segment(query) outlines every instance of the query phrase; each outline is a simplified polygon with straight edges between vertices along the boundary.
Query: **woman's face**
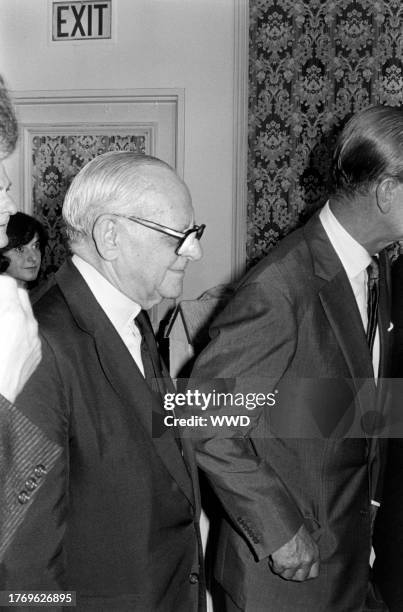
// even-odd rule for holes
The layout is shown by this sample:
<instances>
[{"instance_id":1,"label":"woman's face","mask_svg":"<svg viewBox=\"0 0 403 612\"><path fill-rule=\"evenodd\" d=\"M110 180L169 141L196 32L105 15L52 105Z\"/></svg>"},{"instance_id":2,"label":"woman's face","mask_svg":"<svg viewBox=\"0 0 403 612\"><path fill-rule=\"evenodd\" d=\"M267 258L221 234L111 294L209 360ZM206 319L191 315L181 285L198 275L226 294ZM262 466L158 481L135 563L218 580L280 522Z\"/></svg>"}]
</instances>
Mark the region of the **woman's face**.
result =
<instances>
[{"instance_id":1,"label":"woman's face","mask_svg":"<svg viewBox=\"0 0 403 612\"><path fill-rule=\"evenodd\" d=\"M39 237L37 232L29 243L10 249L3 254L9 259L10 263L6 271L6 274L13 277L22 284L36 280L41 264L41 257Z\"/></svg>"}]
</instances>

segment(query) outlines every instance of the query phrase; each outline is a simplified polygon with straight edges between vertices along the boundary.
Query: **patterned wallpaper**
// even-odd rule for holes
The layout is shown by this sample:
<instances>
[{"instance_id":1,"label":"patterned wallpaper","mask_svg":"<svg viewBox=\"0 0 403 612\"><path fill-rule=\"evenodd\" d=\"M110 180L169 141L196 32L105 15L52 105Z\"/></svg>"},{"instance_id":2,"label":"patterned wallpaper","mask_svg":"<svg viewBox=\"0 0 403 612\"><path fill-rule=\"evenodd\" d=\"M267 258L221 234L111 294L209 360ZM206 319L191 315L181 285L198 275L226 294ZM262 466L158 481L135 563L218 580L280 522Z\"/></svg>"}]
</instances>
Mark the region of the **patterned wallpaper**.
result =
<instances>
[{"instance_id":1,"label":"patterned wallpaper","mask_svg":"<svg viewBox=\"0 0 403 612\"><path fill-rule=\"evenodd\" d=\"M355 111L376 103L399 105L403 103L403 0L250 0L249 133L248 182L248 240L247 247L248 265L255 263L285 235L303 221L326 200L330 159L336 134L342 123Z\"/></svg>"},{"instance_id":2,"label":"patterned wallpaper","mask_svg":"<svg viewBox=\"0 0 403 612\"><path fill-rule=\"evenodd\" d=\"M82 166L99 154L114 150L122 150L135 151L141 153L149 152L149 135L97 134L44 134L32 136L31 148L32 156L32 184L33 214L44 226L47 232L49 240L42 263L41 272L41 278L45 279L57 270L66 258L68 251L64 236L61 212L65 194L72 180Z\"/></svg>"}]
</instances>

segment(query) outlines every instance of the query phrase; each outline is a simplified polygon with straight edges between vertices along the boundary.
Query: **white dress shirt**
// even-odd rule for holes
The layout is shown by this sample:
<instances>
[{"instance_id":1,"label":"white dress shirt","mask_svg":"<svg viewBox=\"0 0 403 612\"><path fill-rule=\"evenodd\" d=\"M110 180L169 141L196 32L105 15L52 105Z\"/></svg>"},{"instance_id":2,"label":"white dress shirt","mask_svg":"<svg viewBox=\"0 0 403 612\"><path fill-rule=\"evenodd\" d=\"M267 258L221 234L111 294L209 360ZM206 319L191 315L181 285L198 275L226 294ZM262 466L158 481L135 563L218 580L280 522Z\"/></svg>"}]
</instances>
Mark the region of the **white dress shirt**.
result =
<instances>
[{"instance_id":1,"label":"white dress shirt","mask_svg":"<svg viewBox=\"0 0 403 612\"><path fill-rule=\"evenodd\" d=\"M72 258L72 261L84 279L95 298L109 319L124 343L144 377L144 370L141 355L141 335L134 321L141 309L139 305L117 289L101 274L90 264L85 261L79 256L75 254Z\"/></svg>"},{"instance_id":2,"label":"white dress shirt","mask_svg":"<svg viewBox=\"0 0 403 612\"><path fill-rule=\"evenodd\" d=\"M365 332L368 325L367 300L367 281L368 277L366 269L371 262L371 257L364 247L357 242L344 228L335 217L330 208L328 201L319 214L320 221L345 270L355 297ZM373 348L372 359L375 383L378 377L380 352L379 330L377 326Z\"/></svg>"}]
</instances>

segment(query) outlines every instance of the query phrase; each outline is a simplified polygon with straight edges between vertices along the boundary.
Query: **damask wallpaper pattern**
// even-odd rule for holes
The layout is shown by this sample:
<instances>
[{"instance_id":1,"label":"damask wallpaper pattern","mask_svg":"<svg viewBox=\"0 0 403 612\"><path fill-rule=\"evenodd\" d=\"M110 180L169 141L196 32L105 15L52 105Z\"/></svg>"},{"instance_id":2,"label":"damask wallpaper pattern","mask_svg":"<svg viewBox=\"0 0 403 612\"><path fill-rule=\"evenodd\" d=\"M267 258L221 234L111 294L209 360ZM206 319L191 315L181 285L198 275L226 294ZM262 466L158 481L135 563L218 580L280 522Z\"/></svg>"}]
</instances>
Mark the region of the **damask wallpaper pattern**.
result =
<instances>
[{"instance_id":1,"label":"damask wallpaper pattern","mask_svg":"<svg viewBox=\"0 0 403 612\"><path fill-rule=\"evenodd\" d=\"M351 114L362 108L377 103L399 105L403 103L403 3L399 0L250 0L249 133L248 178L248 236L247 249L248 265L255 263L285 235L306 219L316 209L326 201L329 183L328 174L335 137L340 127Z\"/></svg>"},{"instance_id":2,"label":"damask wallpaper pattern","mask_svg":"<svg viewBox=\"0 0 403 612\"><path fill-rule=\"evenodd\" d=\"M133 151L144 154L149 151L149 135L105 134L44 133L32 136L31 148L32 156L32 190L33 214L44 225L49 239L42 265L42 278L46 278L57 270L66 258L68 250L64 236L61 212L65 194L73 178L86 163L100 154L108 151L119 150Z\"/></svg>"}]
</instances>

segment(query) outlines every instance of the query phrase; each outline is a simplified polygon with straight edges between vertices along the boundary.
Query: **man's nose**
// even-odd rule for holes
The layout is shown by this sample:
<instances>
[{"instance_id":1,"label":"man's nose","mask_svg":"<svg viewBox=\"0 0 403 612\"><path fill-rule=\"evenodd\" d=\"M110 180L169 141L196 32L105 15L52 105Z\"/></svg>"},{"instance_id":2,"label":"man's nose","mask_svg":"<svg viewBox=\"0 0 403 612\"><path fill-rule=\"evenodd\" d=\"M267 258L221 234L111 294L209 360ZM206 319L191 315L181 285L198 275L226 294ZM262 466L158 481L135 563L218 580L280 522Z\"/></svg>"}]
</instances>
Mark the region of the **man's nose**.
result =
<instances>
[{"instance_id":1,"label":"man's nose","mask_svg":"<svg viewBox=\"0 0 403 612\"><path fill-rule=\"evenodd\" d=\"M203 251L200 242L197 238L195 238L186 245L186 251L180 254L190 260L196 261L201 259L203 255Z\"/></svg>"}]
</instances>

